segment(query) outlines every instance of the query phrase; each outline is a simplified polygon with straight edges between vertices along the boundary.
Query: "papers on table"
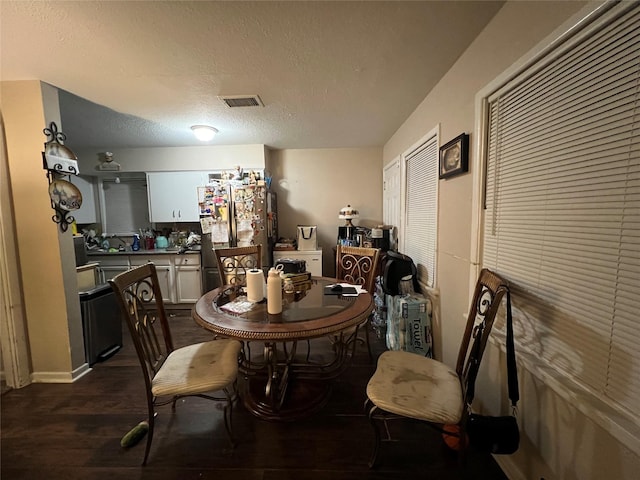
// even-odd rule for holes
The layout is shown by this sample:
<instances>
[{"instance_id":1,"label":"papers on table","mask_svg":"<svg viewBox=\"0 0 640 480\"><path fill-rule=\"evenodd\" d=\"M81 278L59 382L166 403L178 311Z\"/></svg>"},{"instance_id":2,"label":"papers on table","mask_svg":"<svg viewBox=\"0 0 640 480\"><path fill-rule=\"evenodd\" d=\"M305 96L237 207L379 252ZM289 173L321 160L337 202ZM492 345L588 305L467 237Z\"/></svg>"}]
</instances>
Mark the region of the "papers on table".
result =
<instances>
[{"instance_id":1,"label":"papers on table","mask_svg":"<svg viewBox=\"0 0 640 480\"><path fill-rule=\"evenodd\" d=\"M232 301L221 306L219 308L230 313L238 315L245 313L249 311L253 308L254 303L249 301L245 295L241 295L243 296L238 297Z\"/></svg>"}]
</instances>

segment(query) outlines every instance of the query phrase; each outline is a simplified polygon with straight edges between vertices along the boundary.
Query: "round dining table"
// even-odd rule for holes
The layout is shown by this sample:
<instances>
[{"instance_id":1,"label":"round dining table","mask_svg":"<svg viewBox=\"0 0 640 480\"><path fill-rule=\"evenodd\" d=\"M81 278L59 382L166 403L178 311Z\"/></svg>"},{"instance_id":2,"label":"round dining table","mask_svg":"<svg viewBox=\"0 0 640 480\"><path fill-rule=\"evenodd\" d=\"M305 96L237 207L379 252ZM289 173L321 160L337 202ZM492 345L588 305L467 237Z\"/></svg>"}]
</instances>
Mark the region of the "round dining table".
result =
<instances>
[{"instance_id":1,"label":"round dining table","mask_svg":"<svg viewBox=\"0 0 640 480\"><path fill-rule=\"evenodd\" d=\"M254 303L248 301L243 287L227 285L205 293L197 302L192 311L192 315L197 324L219 336L239 340L243 343L239 363L244 380L240 393L243 403L252 414L265 420L290 421L305 417L317 411L325 405L331 392L331 381L343 372L353 354L358 328L370 315L374 306L372 294L365 292L351 297L331 289L337 280L323 277L314 277L304 288L293 293L283 293L283 311L278 314L268 314L265 300ZM311 359L310 352L317 337L331 340L332 355L319 361ZM298 352L299 342L308 343L306 356Z\"/></svg>"}]
</instances>

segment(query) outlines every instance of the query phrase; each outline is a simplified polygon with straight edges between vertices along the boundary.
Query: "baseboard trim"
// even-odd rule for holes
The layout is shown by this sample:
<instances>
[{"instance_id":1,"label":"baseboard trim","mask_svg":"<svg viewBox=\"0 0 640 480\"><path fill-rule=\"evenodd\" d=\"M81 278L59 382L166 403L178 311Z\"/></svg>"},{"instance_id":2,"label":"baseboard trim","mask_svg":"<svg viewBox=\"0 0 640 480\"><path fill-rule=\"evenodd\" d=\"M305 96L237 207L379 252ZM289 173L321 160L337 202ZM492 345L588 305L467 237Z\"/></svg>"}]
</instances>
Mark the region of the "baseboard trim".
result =
<instances>
[{"instance_id":1,"label":"baseboard trim","mask_svg":"<svg viewBox=\"0 0 640 480\"><path fill-rule=\"evenodd\" d=\"M71 372L33 372L31 375L31 379L32 383L72 383L74 382L88 373L92 370L87 363L85 363Z\"/></svg>"}]
</instances>

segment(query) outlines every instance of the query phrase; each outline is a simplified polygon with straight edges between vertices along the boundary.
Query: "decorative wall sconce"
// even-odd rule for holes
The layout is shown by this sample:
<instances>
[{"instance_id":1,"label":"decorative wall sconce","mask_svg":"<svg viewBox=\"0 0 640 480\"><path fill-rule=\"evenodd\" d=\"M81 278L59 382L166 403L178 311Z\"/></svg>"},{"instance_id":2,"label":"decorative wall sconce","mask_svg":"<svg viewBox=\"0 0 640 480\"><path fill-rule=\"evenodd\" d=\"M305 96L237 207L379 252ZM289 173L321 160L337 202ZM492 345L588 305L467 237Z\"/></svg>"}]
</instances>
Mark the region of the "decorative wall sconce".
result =
<instances>
[{"instance_id":1,"label":"decorative wall sconce","mask_svg":"<svg viewBox=\"0 0 640 480\"><path fill-rule=\"evenodd\" d=\"M108 151L101 154L101 159L102 163L97 167L102 171L120 171L121 167L119 163L114 161L113 157L113 153Z\"/></svg>"},{"instance_id":2,"label":"decorative wall sconce","mask_svg":"<svg viewBox=\"0 0 640 480\"><path fill-rule=\"evenodd\" d=\"M71 175L79 175L77 156L65 145L66 135L59 131L55 123L51 122L48 128L42 130L49 139L44 145L45 149L43 153L43 167L47 172L47 178L49 182L49 194L52 206L56 213L52 216L52 220L60 226L61 231L66 232L69 224L75 221L74 217L69 214L73 211L79 209L82 203L82 195L76 186L70 181Z\"/></svg>"}]
</instances>

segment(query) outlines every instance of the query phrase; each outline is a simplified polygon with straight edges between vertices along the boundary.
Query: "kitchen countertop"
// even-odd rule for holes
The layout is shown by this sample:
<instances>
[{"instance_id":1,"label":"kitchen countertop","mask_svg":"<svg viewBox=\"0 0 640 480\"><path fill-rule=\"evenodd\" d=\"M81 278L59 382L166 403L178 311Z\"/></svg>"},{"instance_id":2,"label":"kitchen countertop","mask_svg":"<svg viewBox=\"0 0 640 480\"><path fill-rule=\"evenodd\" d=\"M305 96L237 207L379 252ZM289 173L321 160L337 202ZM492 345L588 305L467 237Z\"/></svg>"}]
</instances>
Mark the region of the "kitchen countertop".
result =
<instances>
[{"instance_id":1,"label":"kitchen countertop","mask_svg":"<svg viewBox=\"0 0 640 480\"><path fill-rule=\"evenodd\" d=\"M157 249L149 250L127 251L122 251L110 252L103 250L92 250L86 252L88 256L102 256L109 255L107 256L130 255L156 255L169 254L173 255L178 254L184 255L191 254L201 254L200 250L188 250L182 253L181 254L179 249L175 248L176 249Z\"/></svg>"}]
</instances>

